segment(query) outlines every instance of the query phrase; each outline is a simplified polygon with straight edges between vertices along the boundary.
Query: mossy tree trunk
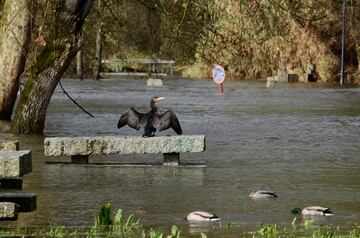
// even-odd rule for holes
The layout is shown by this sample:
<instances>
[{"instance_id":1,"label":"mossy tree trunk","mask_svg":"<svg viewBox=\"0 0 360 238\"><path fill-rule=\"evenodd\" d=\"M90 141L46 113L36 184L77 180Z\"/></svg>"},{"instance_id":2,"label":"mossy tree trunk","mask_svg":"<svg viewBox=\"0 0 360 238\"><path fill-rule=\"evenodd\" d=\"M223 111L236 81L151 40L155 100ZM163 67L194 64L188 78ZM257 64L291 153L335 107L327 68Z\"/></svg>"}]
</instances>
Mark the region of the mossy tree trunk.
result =
<instances>
[{"instance_id":1,"label":"mossy tree trunk","mask_svg":"<svg viewBox=\"0 0 360 238\"><path fill-rule=\"evenodd\" d=\"M31 33L31 26L32 14L36 6L32 5L36 2L32 0L8 0L0 2L1 11L0 9L1 16L0 25L0 120L10 120L17 96L20 82L20 77L24 69Z\"/></svg>"},{"instance_id":2,"label":"mossy tree trunk","mask_svg":"<svg viewBox=\"0 0 360 238\"><path fill-rule=\"evenodd\" d=\"M11 131L14 133L33 133L42 134L44 128L46 113L51 97L63 73L67 68L72 60L75 56L78 50L77 43L81 33L81 29L92 4L93 0L59 0L50 2L51 8L51 14L46 17L48 22L45 27L43 48L31 69L30 76L19 101L16 107L15 115L11 124Z\"/></svg>"}]
</instances>

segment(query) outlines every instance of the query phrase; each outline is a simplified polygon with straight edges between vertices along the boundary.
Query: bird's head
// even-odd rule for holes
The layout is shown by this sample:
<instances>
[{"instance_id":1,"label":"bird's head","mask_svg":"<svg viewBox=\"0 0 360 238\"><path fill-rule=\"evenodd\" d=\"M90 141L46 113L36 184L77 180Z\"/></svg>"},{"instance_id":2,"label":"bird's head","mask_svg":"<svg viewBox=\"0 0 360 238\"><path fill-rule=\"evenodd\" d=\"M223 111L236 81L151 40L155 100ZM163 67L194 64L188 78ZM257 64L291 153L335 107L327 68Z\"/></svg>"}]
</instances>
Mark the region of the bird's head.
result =
<instances>
[{"instance_id":1,"label":"bird's head","mask_svg":"<svg viewBox=\"0 0 360 238\"><path fill-rule=\"evenodd\" d=\"M291 211L291 213L296 214L300 214L302 210L301 208L293 208Z\"/></svg>"},{"instance_id":2,"label":"bird's head","mask_svg":"<svg viewBox=\"0 0 360 238\"><path fill-rule=\"evenodd\" d=\"M155 96L151 98L151 103L150 101L151 108L154 108L152 109L156 108L156 103L163 99L166 99L163 97Z\"/></svg>"},{"instance_id":3,"label":"bird's head","mask_svg":"<svg viewBox=\"0 0 360 238\"><path fill-rule=\"evenodd\" d=\"M163 97L155 96L153 97L152 97L151 101L155 103L163 99L166 99Z\"/></svg>"}]
</instances>

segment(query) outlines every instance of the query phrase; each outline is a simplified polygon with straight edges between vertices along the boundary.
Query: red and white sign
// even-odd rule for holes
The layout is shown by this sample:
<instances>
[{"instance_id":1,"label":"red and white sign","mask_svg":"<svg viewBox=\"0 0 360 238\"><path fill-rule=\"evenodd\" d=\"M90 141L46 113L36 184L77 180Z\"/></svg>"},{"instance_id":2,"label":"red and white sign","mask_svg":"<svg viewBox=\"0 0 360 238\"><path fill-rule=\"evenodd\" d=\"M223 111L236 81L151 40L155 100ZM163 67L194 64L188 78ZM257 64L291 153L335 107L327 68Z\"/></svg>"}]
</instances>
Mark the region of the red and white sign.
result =
<instances>
[{"instance_id":1,"label":"red and white sign","mask_svg":"<svg viewBox=\"0 0 360 238\"><path fill-rule=\"evenodd\" d=\"M225 78L225 72L224 68L220 65L215 65L214 69L213 67L212 75L213 79L216 84L222 84L224 82Z\"/></svg>"}]
</instances>

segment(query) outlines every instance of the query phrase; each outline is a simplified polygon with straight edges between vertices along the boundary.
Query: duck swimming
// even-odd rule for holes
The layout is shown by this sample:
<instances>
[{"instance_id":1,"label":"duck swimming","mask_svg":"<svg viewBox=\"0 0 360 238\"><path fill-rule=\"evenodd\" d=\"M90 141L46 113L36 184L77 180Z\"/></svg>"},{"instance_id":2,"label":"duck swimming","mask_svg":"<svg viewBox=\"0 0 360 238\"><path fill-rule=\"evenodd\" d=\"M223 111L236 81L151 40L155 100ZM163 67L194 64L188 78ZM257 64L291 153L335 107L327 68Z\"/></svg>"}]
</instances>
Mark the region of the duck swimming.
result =
<instances>
[{"instance_id":1,"label":"duck swimming","mask_svg":"<svg viewBox=\"0 0 360 238\"><path fill-rule=\"evenodd\" d=\"M189 213L186 218L186 220L191 221L218 221L221 219L216 215L214 214L209 212L199 211L195 211L190 213Z\"/></svg>"},{"instance_id":2,"label":"duck swimming","mask_svg":"<svg viewBox=\"0 0 360 238\"><path fill-rule=\"evenodd\" d=\"M302 209L300 208L295 208L290 211L294 214L299 214L313 216L311 215L329 216L334 215L334 213L328 208L317 206L310 206Z\"/></svg>"},{"instance_id":3,"label":"duck swimming","mask_svg":"<svg viewBox=\"0 0 360 238\"><path fill-rule=\"evenodd\" d=\"M272 191L260 190L256 190L252 192L249 195L250 198L256 198L254 199L261 198L275 198L279 196L274 192Z\"/></svg>"}]
</instances>

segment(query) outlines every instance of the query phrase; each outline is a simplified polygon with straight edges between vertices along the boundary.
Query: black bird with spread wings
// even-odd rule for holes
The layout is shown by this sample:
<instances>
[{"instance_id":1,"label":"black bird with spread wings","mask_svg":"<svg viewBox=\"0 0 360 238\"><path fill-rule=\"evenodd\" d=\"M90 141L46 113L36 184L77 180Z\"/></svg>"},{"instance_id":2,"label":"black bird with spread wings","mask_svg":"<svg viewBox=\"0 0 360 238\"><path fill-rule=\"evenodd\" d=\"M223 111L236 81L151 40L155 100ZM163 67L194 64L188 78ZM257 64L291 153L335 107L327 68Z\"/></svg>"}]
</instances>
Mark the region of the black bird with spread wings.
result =
<instances>
[{"instance_id":1,"label":"black bird with spread wings","mask_svg":"<svg viewBox=\"0 0 360 238\"><path fill-rule=\"evenodd\" d=\"M151 137L155 136L155 131L162 131L171 128L179 135L183 133L178 119L175 113L171 109L163 113L159 113L157 107L157 102L165 98L162 97L153 96L150 102L151 110L146 113L141 113L137 111L132 107L128 109L128 111L122 114L118 122L117 126L119 129L124 126L127 125L137 130L144 128L144 132L143 137Z\"/></svg>"}]
</instances>

